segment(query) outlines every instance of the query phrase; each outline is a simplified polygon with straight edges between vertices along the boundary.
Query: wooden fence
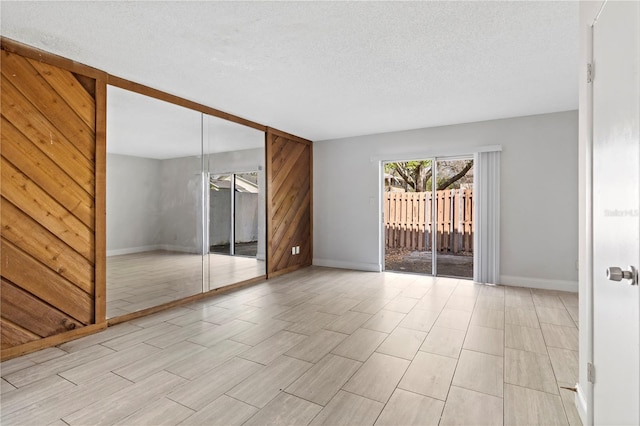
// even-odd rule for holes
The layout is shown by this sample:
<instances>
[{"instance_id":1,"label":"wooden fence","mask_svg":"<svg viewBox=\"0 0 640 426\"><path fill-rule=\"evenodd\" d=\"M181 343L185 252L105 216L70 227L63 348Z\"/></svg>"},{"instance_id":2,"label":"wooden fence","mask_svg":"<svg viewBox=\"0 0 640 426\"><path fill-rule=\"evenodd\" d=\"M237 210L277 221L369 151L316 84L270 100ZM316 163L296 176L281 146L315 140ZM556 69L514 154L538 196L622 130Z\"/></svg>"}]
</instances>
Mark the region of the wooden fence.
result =
<instances>
[{"instance_id":1,"label":"wooden fence","mask_svg":"<svg viewBox=\"0 0 640 426\"><path fill-rule=\"evenodd\" d=\"M384 192L385 248L403 248L422 251L431 251L433 226L432 221L432 192L409 193L395 192ZM437 251L442 253L463 254L473 254L473 191L470 189L436 190L436 222L437 226L436 243Z\"/></svg>"}]
</instances>

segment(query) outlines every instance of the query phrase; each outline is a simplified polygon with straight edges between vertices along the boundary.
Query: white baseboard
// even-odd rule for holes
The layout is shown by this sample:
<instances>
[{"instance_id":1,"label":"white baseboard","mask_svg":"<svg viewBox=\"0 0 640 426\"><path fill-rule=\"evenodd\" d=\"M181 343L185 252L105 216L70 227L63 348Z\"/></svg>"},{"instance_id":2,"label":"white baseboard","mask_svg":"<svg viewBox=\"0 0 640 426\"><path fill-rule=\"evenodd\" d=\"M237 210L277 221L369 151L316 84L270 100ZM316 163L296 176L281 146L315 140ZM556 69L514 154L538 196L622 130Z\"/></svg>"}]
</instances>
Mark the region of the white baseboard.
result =
<instances>
[{"instance_id":1,"label":"white baseboard","mask_svg":"<svg viewBox=\"0 0 640 426\"><path fill-rule=\"evenodd\" d=\"M374 272L381 272L381 265L376 263L377 264L368 263L352 262L348 262L330 259L325 259L313 258L313 265L327 267L342 269L347 269L363 271Z\"/></svg>"},{"instance_id":2,"label":"white baseboard","mask_svg":"<svg viewBox=\"0 0 640 426\"><path fill-rule=\"evenodd\" d=\"M578 292L578 282L576 281L558 280L544 279L525 277L501 275L500 278L500 284L504 285L521 287L525 287L541 289L554 290L572 292Z\"/></svg>"},{"instance_id":3,"label":"white baseboard","mask_svg":"<svg viewBox=\"0 0 640 426\"><path fill-rule=\"evenodd\" d=\"M127 248L107 250L106 256L113 256L129 254L144 252L158 250L162 249L162 245L149 245L147 246L131 247Z\"/></svg>"},{"instance_id":4,"label":"white baseboard","mask_svg":"<svg viewBox=\"0 0 640 426\"><path fill-rule=\"evenodd\" d=\"M107 256L113 256L131 254L151 251L160 250L196 254L200 254L197 248L191 247L174 245L162 244L158 244L156 245L152 245L119 249L107 250Z\"/></svg>"},{"instance_id":5,"label":"white baseboard","mask_svg":"<svg viewBox=\"0 0 640 426\"><path fill-rule=\"evenodd\" d=\"M179 252L183 253L198 254L202 254L200 248L191 246L182 246L166 244L161 244L163 245L159 245L159 248L166 251Z\"/></svg>"},{"instance_id":6,"label":"white baseboard","mask_svg":"<svg viewBox=\"0 0 640 426\"><path fill-rule=\"evenodd\" d=\"M583 425L588 425L587 406L586 399L583 391L580 385L578 383L576 386L577 391L575 397L575 404Z\"/></svg>"}]
</instances>

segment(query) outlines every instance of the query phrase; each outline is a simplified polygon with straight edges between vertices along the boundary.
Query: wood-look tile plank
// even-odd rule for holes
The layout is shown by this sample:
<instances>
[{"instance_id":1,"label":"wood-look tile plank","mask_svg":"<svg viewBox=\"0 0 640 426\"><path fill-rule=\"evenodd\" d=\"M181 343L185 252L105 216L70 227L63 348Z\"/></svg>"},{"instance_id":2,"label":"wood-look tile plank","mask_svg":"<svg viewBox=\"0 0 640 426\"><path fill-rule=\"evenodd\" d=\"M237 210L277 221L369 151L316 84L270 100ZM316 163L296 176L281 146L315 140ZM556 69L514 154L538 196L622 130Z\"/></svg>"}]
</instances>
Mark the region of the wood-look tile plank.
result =
<instances>
[{"instance_id":1,"label":"wood-look tile plank","mask_svg":"<svg viewBox=\"0 0 640 426\"><path fill-rule=\"evenodd\" d=\"M324 425L329 426L360 426L373 425L384 406L384 404L344 391L339 391L334 397L313 420L309 425L316 426Z\"/></svg>"},{"instance_id":2,"label":"wood-look tile plank","mask_svg":"<svg viewBox=\"0 0 640 426\"><path fill-rule=\"evenodd\" d=\"M439 312L419 309L415 308L400 322L399 326L402 327L425 332L429 332L439 316Z\"/></svg>"},{"instance_id":3,"label":"wood-look tile plank","mask_svg":"<svg viewBox=\"0 0 640 426\"><path fill-rule=\"evenodd\" d=\"M382 403L386 403L409 366L410 361L392 356L377 353L373 353L371 356L343 387L344 390Z\"/></svg>"},{"instance_id":4,"label":"wood-look tile plank","mask_svg":"<svg viewBox=\"0 0 640 426\"><path fill-rule=\"evenodd\" d=\"M223 395L218 398L204 407L195 414L180 423L182 425L188 425L199 426L203 425L220 426L230 426L241 425L259 410L252 406L225 395Z\"/></svg>"},{"instance_id":5,"label":"wood-look tile plank","mask_svg":"<svg viewBox=\"0 0 640 426\"><path fill-rule=\"evenodd\" d=\"M104 346L119 351L135 345L142 342L175 330L179 330L182 328L175 325L166 323L158 323L143 329L124 334L100 343Z\"/></svg>"},{"instance_id":6,"label":"wood-look tile plank","mask_svg":"<svg viewBox=\"0 0 640 426\"><path fill-rule=\"evenodd\" d=\"M449 393L444 409L440 425L457 425L461 426L472 425L488 425L503 426L503 399L493 396L470 390L452 386Z\"/></svg>"},{"instance_id":7,"label":"wood-look tile plank","mask_svg":"<svg viewBox=\"0 0 640 426\"><path fill-rule=\"evenodd\" d=\"M184 341L175 344L122 367L115 369L114 373L134 382L137 382L148 377L181 360L195 353L205 350L205 347L189 342Z\"/></svg>"},{"instance_id":8,"label":"wood-look tile plank","mask_svg":"<svg viewBox=\"0 0 640 426\"><path fill-rule=\"evenodd\" d=\"M272 319L262 321L243 332L232 337L231 340L248 345L253 346L263 341L289 326L292 324L290 322Z\"/></svg>"},{"instance_id":9,"label":"wood-look tile plank","mask_svg":"<svg viewBox=\"0 0 640 426\"><path fill-rule=\"evenodd\" d=\"M217 327L196 335L188 339L188 341L204 346L210 347L224 340L228 339L246 331L251 328L254 324L246 321L236 320L235 319Z\"/></svg>"},{"instance_id":10,"label":"wood-look tile plank","mask_svg":"<svg viewBox=\"0 0 640 426\"><path fill-rule=\"evenodd\" d=\"M143 343L142 343L126 349L113 353L101 358L98 362L89 362L64 371L59 373L60 376L76 384L86 383L91 381L96 377L141 360L146 360L146 358L161 350Z\"/></svg>"},{"instance_id":11,"label":"wood-look tile plank","mask_svg":"<svg viewBox=\"0 0 640 426\"><path fill-rule=\"evenodd\" d=\"M11 374L3 375L3 378L16 387L21 387L58 373L88 362L99 362L99 359L114 352L113 350L100 345L95 345L67 355L62 356L28 368L24 368Z\"/></svg>"},{"instance_id":12,"label":"wood-look tile plank","mask_svg":"<svg viewBox=\"0 0 640 426\"><path fill-rule=\"evenodd\" d=\"M386 304L390 302L391 298L370 298L364 300L349 310L363 313L374 315L378 313Z\"/></svg>"},{"instance_id":13,"label":"wood-look tile plank","mask_svg":"<svg viewBox=\"0 0 640 426\"><path fill-rule=\"evenodd\" d=\"M542 323L552 324L562 326L575 327L575 324L568 312L564 307L560 309L559 308L555 308L543 306L536 306L536 310L538 317L539 321Z\"/></svg>"},{"instance_id":14,"label":"wood-look tile plank","mask_svg":"<svg viewBox=\"0 0 640 426\"><path fill-rule=\"evenodd\" d=\"M261 426L302 425L306 425L321 411L322 406L313 403L289 394L281 393L278 396L247 421L244 426Z\"/></svg>"},{"instance_id":15,"label":"wood-look tile plank","mask_svg":"<svg viewBox=\"0 0 640 426\"><path fill-rule=\"evenodd\" d=\"M25 357L32 361L36 363L41 363L69 354L69 352L61 349L58 347L51 347L26 355Z\"/></svg>"},{"instance_id":16,"label":"wood-look tile plank","mask_svg":"<svg viewBox=\"0 0 640 426\"><path fill-rule=\"evenodd\" d=\"M336 319L331 323L326 326L325 325L325 329L345 334L351 334L361 327L361 325L368 321L373 315L359 312L348 311Z\"/></svg>"},{"instance_id":17,"label":"wood-look tile plank","mask_svg":"<svg viewBox=\"0 0 640 426\"><path fill-rule=\"evenodd\" d=\"M119 426L140 425L169 426L176 425L196 412L167 398L161 398L143 407L132 415L128 416L114 424Z\"/></svg>"},{"instance_id":18,"label":"wood-look tile plank","mask_svg":"<svg viewBox=\"0 0 640 426\"><path fill-rule=\"evenodd\" d=\"M388 311L392 311L401 313L406 314L410 312L418 302L418 300L414 298L405 297L401 296L397 296L385 305L384 309Z\"/></svg>"},{"instance_id":19,"label":"wood-look tile plank","mask_svg":"<svg viewBox=\"0 0 640 426\"><path fill-rule=\"evenodd\" d=\"M459 311L473 312L476 302L476 297L470 297L458 296L452 295L447 302L444 309L461 310Z\"/></svg>"},{"instance_id":20,"label":"wood-look tile plank","mask_svg":"<svg viewBox=\"0 0 640 426\"><path fill-rule=\"evenodd\" d=\"M568 423L560 396L508 384L505 385L504 406L504 425L567 425Z\"/></svg>"},{"instance_id":21,"label":"wood-look tile plank","mask_svg":"<svg viewBox=\"0 0 640 426\"><path fill-rule=\"evenodd\" d=\"M292 383L313 366L313 364L286 356L281 356L274 361L231 389L232 390L226 392L227 395L256 407L262 408L278 395L281 391Z\"/></svg>"},{"instance_id":22,"label":"wood-look tile plank","mask_svg":"<svg viewBox=\"0 0 640 426\"><path fill-rule=\"evenodd\" d=\"M403 320L406 315L403 313L395 312L384 309L381 310L362 326L362 328L378 331L385 333L389 333Z\"/></svg>"},{"instance_id":23,"label":"wood-look tile plank","mask_svg":"<svg viewBox=\"0 0 640 426\"><path fill-rule=\"evenodd\" d=\"M466 335L465 331L450 329L439 327L433 327L426 338L419 350L453 358L458 358Z\"/></svg>"},{"instance_id":24,"label":"wood-look tile plank","mask_svg":"<svg viewBox=\"0 0 640 426\"><path fill-rule=\"evenodd\" d=\"M307 339L307 336L283 330L248 350L241 353L238 356L254 362L266 365L270 363L280 356L298 344Z\"/></svg>"},{"instance_id":25,"label":"wood-look tile plank","mask_svg":"<svg viewBox=\"0 0 640 426\"><path fill-rule=\"evenodd\" d=\"M52 375L35 382L30 383L12 391L6 393L2 395L2 416L5 416L58 393L63 393L75 388L74 384L56 375Z\"/></svg>"},{"instance_id":26,"label":"wood-look tile plank","mask_svg":"<svg viewBox=\"0 0 640 426\"><path fill-rule=\"evenodd\" d=\"M316 363L345 339L349 336L345 334L324 330L319 330L319 331L305 339L289 350L284 354L292 357L312 363Z\"/></svg>"},{"instance_id":27,"label":"wood-look tile plank","mask_svg":"<svg viewBox=\"0 0 640 426\"><path fill-rule=\"evenodd\" d=\"M323 406L327 404L339 390L361 366L361 362L339 356L328 354L321 361L316 364L301 377L286 389L287 392Z\"/></svg>"},{"instance_id":28,"label":"wood-look tile plank","mask_svg":"<svg viewBox=\"0 0 640 426\"><path fill-rule=\"evenodd\" d=\"M3 394L7 392L12 391L16 389L16 387L15 387L5 380L1 378L0 383L0 394Z\"/></svg>"},{"instance_id":29,"label":"wood-look tile plank","mask_svg":"<svg viewBox=\"0 0 640 426\"><path fill-rule=\"evenodd\" d=\"M330 324L339 317L336 315L335 315L317 311L312 313L305 318L286 327L286 330L296 333L308 335L311 335Z\"/></svg>"},{"instance_id":30,"label":"wood-look tile plank","mask_svg":"<svg viewBox=\"0 0 640 426\"><path fill-rule=\"evenodd\" d=\"M477 326L500 329L504 329L505 317L505 310L486 309L481 307L476 307L472 315L470 325Z\"/></svg>"},{"instance_id":31,"label":"wood-look tile plank","mask_svg":"<svg viewBox=\"0 0 640 426\"><path fill-rule=\"evenodd\" d=\"M541 323L542 333L547 346L572 350L577 352L578 348L578 328L561 326L551 324Z\"/></svg>"},{"instance_id":32,"label":"wood-look tile plank","mask_svg":"<svg viewBox=\"0 0 640 426\"><path fill-rule=\"evenodd\" d=\"M471 313L466 311L456 310L444 308L441 312L436 321L434 325L438 327L446 328L455 329L466 331L469 325L471 317Z\"/></svg>"},{"instance_id":33,"label":"wood-look tile plank","mask_svg":"<svg viewBox=\"0 0 640 426\"><path fill-rule=\"evenodd\" d=\"M67 352L75 352L81 349L108 341L117 337L125 335L136 331L140 331L142 328L134 325L128 322L106 328L106 330L65 343L59 346L59 348Z\"/></svg>"},{"instance_id":34,"label":"wood-look tile plank","mask_svg":"<svg viewBox=\"0 0 640 426\"><path fill-rule=\"evenodd\" d=\"M229 340L225 340L207 349L200 351L181 359L166 367L165 370L180 376L189 380L193 380L224 363L228 361L235 356L251 348L251 346L239 343Z\"/></svg>"},{"instance_id":35,"label":"wood-look tile plank","mask_svg":"<svg viewBox=\"0 0 640 426\"><path fill-rule=\"evenodd\" d=\"M165 395L174 388L186 382L186 380L165 371L161 371L153 375L94 403L86 406L82 409L62 418L67 423L71 425L91 425L112 424L134 413L141 407Z\"/></svg>"},{"instance_id":36,"label":"wood-look tile plank","mask_svg":"<svg viewBox=\"0 0 640 426\"><path fill-rule=\"evenodd\" d=\"M398 326L384 341L376 350L377 352L405 359L412 360L427 336L427 333L420 331L403 328Z\"/></svg>"},{"instance_id":37,"label":"wood-look tile plank","mask_svg":"<svg viewBox=\"0 0 640 426\"><path fill-rule=\"evenodd\" d=\"M531 308L509 307L509 306L505 308L505 323L514 325L527 327L534 328L540 328L538 318L535 309Z\"/></svg>"},{"instance_id":38,"label":"wood-look tile plank","mask_svg":"<svg viewBox=\"0 0 640 426\"><path fill-rule=\"evenodd\" d=\"M1 424L19 424L32 425L49 424L59 418L64 417L96 402L107 398L113 394L133 384L129 381L112 373L108 373L105 375L97 376L90 382L70 388L67 392L59 392L46 399L30 405L18 411L9 414L2 412Z\"/></svg>"},{"instance_id":39,"label":"wood-look tile plank","mask_svg":"<svg viewBox=\"0 0 640 426\"><path fill-rule=\"evenodd\" d=\"M556 379L559 382L571 383L575 384L578 380L578 367L579 355L577 351L552 347L547 347L549 355Z\"/></svg>"},{"instance_id":40,"label":"wood-look tile plank","mask_svg":"<svg viewBox=\"0 0 640 426\"><path fill-rule=\"evenodd\" d=\"M498 329L475 326L470 326L467 333L463 346L464 349L472 350L485 353L499 356L503 356L504 352L504 330Z\"/></svg>"},{"instance_id":41,"label":"wood-look tile plank","mask_svg":"<svg viewBox=\"0 0 640 426\"><path fill-rule=\"evenodd\" d=\"M175 344L183 341L189 338L214 329L220 326L214 324L202 321L198 321L185 326L184 326L179 329L145 340L146 344L159 348L164 349Z\"/></svg>"},{"instance_id":42,"label":"wood-look tile plank","mask_svg":"<svg viewBox=\"0 0 640 426\"><path fill-rule=\"evenodd\" d=\"M541 329L520 326L509 324L505 324L505 347L510 348L545 354L547 353L545 342Z\"/></svg>"},{"instance_id":43,"label":"wood-look tile plank","mask_svg":"<svg viewBox=\"0 0 640 426\"><path fill-rule=\"evenodd\" d=\"M504 382L507 383L550 393L557 394L558 392L556 380L548 355L506 348L505 351L505 367Z\"/></svg>"},{"instance_id":44,"label":"wood-look tile plank","mask_svg":"<svg viewBox=\"0 0 640 426\"><path fill-rule=\"evenodd\" d=\"M445 403L442 401L398 388L393 394L386 405L375 424L377 426L416 425L438 425Z\"/></svg>"},{"instance_id":45,"label":"wood-look tile plank","mask_svg":"<svg viewBox=\"0 0 640 426\"><path fill-rule=\"evenodd\" d=\"M499 397L503 397L503 388L504 362L502 357L466 350L462 350L455 373L453 378L452 385Z\"/></svg>"},{"instance_id":46,"label":"wood-look tile plank","mask_svg":"<svg viewBox=\"0 0 640 426\"><path fill-rule=\"evenodd\" d=\"M405 390L445 401L456 366L456 360L451 358L419 351L406 372L398 387Z\"/></svg>"},{"instance_id":47,"label":"wood-look tile plank","mask_svg":"<svg viewBox=\"0 0 640 426\"><path fill-rule=\"evenodd\" d=\"M496 297L492 296L482 295L478 297L476 304L476 308L486 309L493 310L504 311L505 307L505 301L504 296L500 296Z\"/></svg>"},{"instance_id":48,"label":"wood-look tile plank","mask_svg":"<svg viewBox=\"0 0 640 426\"><path fill-rule=\"evenodd\" d=\"M366 360L388 336L388 334L376 331L360 328L348 337L339 345L333 349L332 353L341 356L362 362Z\"/></svg>"},{"instance_id":49,"label":"wood-look tile plank","mask_svg":"<svg viewBox=\"0 0 640 426\"><path fill-rule=\"evenodd\" d=\"M236 357L180 387L176 388L167 395L167 397L194 410L198 411L217 398L234 387L248 377L260 370L262 366L256 363Z\"/></svg>"},{"instance_id":50,"label":"wood-look tile plank","mask_svg":"<svg viewBox=\"0 0 640 426\"><path fill-rule=\"evenodd\" d=\"M1 362L0 365L0 374L4 377L8 376L20 370L36 365L36 363L28 358L24 356Z\"/></svg>"}]
</instances>

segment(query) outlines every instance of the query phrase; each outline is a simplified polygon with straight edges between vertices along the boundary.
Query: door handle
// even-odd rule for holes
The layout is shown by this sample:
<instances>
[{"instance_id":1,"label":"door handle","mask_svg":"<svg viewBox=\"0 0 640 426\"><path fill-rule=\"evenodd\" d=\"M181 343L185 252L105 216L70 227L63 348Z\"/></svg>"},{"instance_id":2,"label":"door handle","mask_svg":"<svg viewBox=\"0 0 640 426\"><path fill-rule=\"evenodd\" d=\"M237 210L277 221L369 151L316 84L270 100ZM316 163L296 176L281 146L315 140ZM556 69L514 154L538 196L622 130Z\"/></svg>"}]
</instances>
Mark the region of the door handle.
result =
<instances>
[{"instance_id":1,"label":"door handle","mask_svg":"<svg viewBox=\"0 0 640 426\"><path fill-rule=\"evenodd\" d=\"M624 271L618 267L611 267L607 268L606 274L608 279L612 281L621 281L622 279L626 279L631 281L631 285L638 285L638 272L636 268L632 266L628 266L629 271Z\"/></svg>"}]
</instances>

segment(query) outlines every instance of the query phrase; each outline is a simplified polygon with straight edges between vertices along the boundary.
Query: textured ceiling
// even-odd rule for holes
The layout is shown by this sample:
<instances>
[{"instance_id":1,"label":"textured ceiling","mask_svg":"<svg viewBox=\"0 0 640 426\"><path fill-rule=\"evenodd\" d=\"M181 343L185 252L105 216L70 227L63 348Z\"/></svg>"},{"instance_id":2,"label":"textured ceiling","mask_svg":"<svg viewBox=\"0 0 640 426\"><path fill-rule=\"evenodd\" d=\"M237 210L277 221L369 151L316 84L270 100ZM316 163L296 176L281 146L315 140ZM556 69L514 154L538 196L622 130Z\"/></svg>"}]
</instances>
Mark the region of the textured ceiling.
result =
<instances>
[{"instance_id":1,"label":"textured ceiling","mask_svg":"<svg viewBox=\"0 0 640 426\"><path fill-rule=\"evenodd\" d=\"M274 127L315 140L576 109L578 60L578 2L185 2L0 2L2 35L98 68L107 72Z\"/></svg>"}]
</instances>

